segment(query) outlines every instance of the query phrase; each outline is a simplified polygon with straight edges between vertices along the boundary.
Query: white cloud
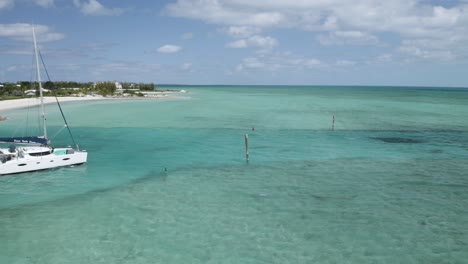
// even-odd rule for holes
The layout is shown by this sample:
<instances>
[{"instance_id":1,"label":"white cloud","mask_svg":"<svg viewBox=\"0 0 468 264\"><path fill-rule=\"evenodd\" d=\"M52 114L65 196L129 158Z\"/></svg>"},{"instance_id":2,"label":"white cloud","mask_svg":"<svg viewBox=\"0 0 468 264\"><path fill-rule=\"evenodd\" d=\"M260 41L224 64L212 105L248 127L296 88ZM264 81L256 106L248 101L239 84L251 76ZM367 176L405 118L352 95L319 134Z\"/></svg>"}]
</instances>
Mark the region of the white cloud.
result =
<instances>
[{"instance_id":1,"label":"white cloud","mask_svg":"<svg viewBox=\"0 0 468 264\"><path fill-rule=\"evenodd\" d=\"M32 25L28 24L20 23L15 24L0 24L0 37L4 37L16 40L23 41L32 41ZM63 34L54 32L48 27L43 25L34 25L35 30L38 42L45 42L61 40L65 37Z\"/></svg>"},{"instance_id":2,"label":"white cloud","mask_svg":"<svg viewBox=\"0 0 468 264\"><path fill-rule=\"evenodd\" d=\"M188 32L183 34L182 33L181 38L184 40L188 40L193 38L194 36L195 35L191 32Z\"/></svg>"},{"instance_id":3,"label":"white cloud","mask_svg":"<svg viewBox=\"0 0 468 264\"><path fill-rule=\"evenodd\" d=\"M357 64L358 63L354 61L344 60L338 60L335 65L338 66L342 67L353 66Z\"/></svg>"},{"instance_id":4,"label":"white cloud","mask_svg":"<svg viewBox=\"0 0 468 264\"><path fill-rule=\"evenodd\" d=\"M244 60L243 58L243 62L241 65L242 68L265 68L267 64L266 65L263 61L262 63L258 58L245 58Z\"/></svg>"},{"instance_id":5,"label":"white cloud","mask_svg":"<svg viewBox=\"0 0 468 264\"><path fill-rule=\"evenodd\" d=\"M0 11L5 9L9 9L13 7L14 6L14 2L16 1L13 0L0 0Z\"/></svg>"},{"instance_id":6,"label":"white cloud","mask_svg":"<svg viewBox=\"0 0 468 264\"><path fill-rule=\"evenodd\" d=\"M414 59L426 59L424 60L431 59L432 59L444 61L454 60L454 55L451 50L429 49L422 47L411 45L403 45L397 50L403 54L408 55Z\"/></svg>"},{"instance_id":7,"label":"white cloud","mask_svg":"<svg viewBox=\"0 0 468 264\"><path fill-rule=\"evenodd\" d=\"M385 53L387 54L383 54L377 57L377 61L380 62L389 62L393 60L393 55L391 54Z\"/></svg>"},{"instance_id":8,"label":"white cloud","mask_svg":"<svg viewBox=\"0 0 468 264\"><path fill-rule=\"evenodd\" d=\"M235 71L240 72L242 72L244 70L244 66L241 64L240 64L236 66ZM234 72L230 71L228 72L231 74Z\"/></svg>"},{"instance_id":9,"label":"white cloud","mask_svg":"<svg viewBox=\"0 0 468 264\"><path fill-rule=\"evenodd\" d=\"M226 46L230 48L242 48L253 47L265 49L269 49L275 47L277 44L277 40L274 38L268 36L264 37L264 36L255 35L250 37L246 39L241 39L227 44Z\"/></svg>"},{"instance_id":10,"label":"white cloud","mask_svg":"<svg viewBox=\"0 0 468 264\"><path fill-rule=\"evenodd\" d=\"M261 32L261 29L256 27L242 26L231 26L227 28L226 27L225 32L232 37L237 38L246 38L259 33Z\"/></svg>"},{"instance_id":11,"label":"white cloud","mask_svg":"<svg viewBox=\"0 0 468 264\"><path fill-rule=\"evenodd\" d=\"M226 46L230 48L247 48L248 46L247 41L244 39L240 39L242 40L238 40L233 42L228 43Z\"/></svg>"},{"instance_id":12,"label":"white cloud","mask_svg":"<svg viewBox=\"0 0 468 264\"><path fill-rule=\"evenodd\" d=\"M375 45L379 43L379 41L377 37L365 32L357 31L335 31L327 34L328 35L322 35L324 34L318 36L319 42L323 45Z\"/></svg>"},{"instance_id":13,"label":"white cloud","mask_svg":"<svg viewBox=\"0 0 468 264\"><path fill-rule=\"evenodd\" d=\"M182 48L180 46L172 45L163 45L157 49L158 52L163 53L175 53L181 50Z\"/></svg>"},{"instance_id":14,"label":"white cloud","mask_svg":"<svg viewBox=\"0 0 468 264\"><path fill-rule=\"evenodd\" d=\"M99 2L96 0L85 0L85 3L80 0L73 0L74 5L81 10L80 11L80 12L86 15L97 16L114 16L122 14L125 10L118 8L108 8L104 6Z\"/></svg>"},{"instance_id":15,"label":"white cloud","mask_svg":"<svg viewBox=\"0 0 468 264\"><path fill-rule=\"evenodd\" d=\"M277 52L278 53L267 53L261 54L255 57L244 58L241 63L236 66L236 71L246 71L250 70L263 71L269 71L288 70L292 71L305 70L317 69L326 67L327 65L318 59L314 58L304 58L304 57L295 55L289 52L285 52L281 53Z\"/></svg>"},{"instance_id":16,"label":"white cloud","mask_svg":"<svg viewBox=\"0 0 468 264\"><path fill-rule=\"evenodd\" d=\"M165 10L172 16L189 18L194 19L200 19L208 23L230 25L251 25L263 27L277 25L281 23L283 19L283 15L279 12L274 11L272 12L256 11L252 12L238 5L232 6L229 5L229 1L209 0L178 0L176 3L167 5Z\"/></svg>"},{"instance_id":17,"label":"white cloud","mask_svg":"<svg viewBox=\"0 0 468 264\"><path fill-rule=\"evenodd\" d=\"M9 72L16 71L19 67L15 65L7 67L6 71Z\"/></svg>"},{"instance_id":18,"label":"white cloud","mask_svg":"<svg viewBox=\"0 0 468 264\"><path fill-rule=\"evenodd\" d=\"M184 71L191 71L192 69L192 63L185 63L181 65L180 69Z\"/></svg>"},{"instance_id":19,"label":"white cloud","mask_svg":"<svg viewBox=\"0 0 468 264\"><path fill-rule=\"evenodd\" d=\"M34 0L35 3L40 6L46 8L52 7L56 4L54 4L54 0Z\"/></svg>"},{"instance_id":20,"label":"white cloud","mask_svg":"<svg viewBox=\"0 0 468 264\"><path fill-rule=\"evenodd\" d=\"M52 7L56 4L54 4L54 0L31 0L37 5L46 8ZM9 9L13 7L14 7L15 1L16 0L0 0L0 10L5 9Z\"/></svg>"},{"instance_id":21,"label":"white cloud","mask_svg":"<svg viewBox=\"0 0 468 264\"><path fill-rule=\"evenodd\" d=\"M308 0L210 0L178 0L174 3L168 4L165 10L169 15L202 21L219 25L227 25L226 31L229 35L242 40L228 44L232 47L242 47L249 46L248 38L258 34L263 31L275 28L293 28L320 33L319 42L324 45L382 45L390 34L393 40L408 40L431 39L442 46L432 49L431 54L438 54L443 56L429 56L433 58L453 58L460 57L465 53L464 49L468 44L468 39L459 37L453 40L450 45L446 45L443 40L457 36L468 36L468 1L454 1L449 6L441 6L433 1L407 0L378 1L370 0L357 0L353 1L331 0L312 1ZM413 46L421 50L430 50L415 43ZM454 56L445 56L450 52ZM410 49L403 46L403 50Z\"/></svg>"},{"instance_id":22,"label":"white cloud","mask_svg":"<svg viewBox=\"0 0 468 264\"><path fill-rule=\"evenodd\" d=\"M309 68L317 67L323 64L322 63L320 60L316 59L308 59L302 62L301 60L299 64L303 64L305 66Z\"/></svg>"},{"instance_id":23,"label":"white cloud","mask_svg":"<svg viewBox=\"0 0 468 264\"><path fill-rule=\"evenodd\" d=\"M273 47L277 45L277 40L274 38L268 36L264 37L256 35L249 38L248 37L248 42L252 44L254 46L256 46L264 48L269 48Z\"/></svg>"},{"instance_id":24,"label":"white cloud","mask_svg":"<svg viewBox=\"0 0 468 264\"><path fill-rule=\"evenodd\" d=\"M84 65L78 66L83 68L88 71L87 75L92 75L98 80L103 78L108 79L118 79L130 73L134 76L138 76L140 74L144 74L153 73L161 70L161 66L157 64L138 64L136 65L132 63L112 63L108 64Z\"/></svg>"},{"instance_id":25,"label":"white cloud","mask_svg":"<svg viewBox=\"0 0 468 264\"><path fill-rule=\"evenodd\" d=\"M127 64L123 63L108 63L110 64L105 64L99 65L96 67L96 71L101 72L126 72L126 71L130 72L135 71L135 67L132 65Z\"/></svg>"}]
</instances>

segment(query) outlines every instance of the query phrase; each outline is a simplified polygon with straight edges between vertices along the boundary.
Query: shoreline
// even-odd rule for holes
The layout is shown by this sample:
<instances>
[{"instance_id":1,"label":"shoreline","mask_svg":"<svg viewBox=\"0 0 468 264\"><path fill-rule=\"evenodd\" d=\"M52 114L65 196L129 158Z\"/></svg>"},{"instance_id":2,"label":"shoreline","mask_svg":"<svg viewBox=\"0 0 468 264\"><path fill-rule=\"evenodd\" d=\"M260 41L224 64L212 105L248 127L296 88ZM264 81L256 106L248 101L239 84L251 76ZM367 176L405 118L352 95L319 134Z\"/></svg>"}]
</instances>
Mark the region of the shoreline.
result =
<instances>
[{"instance_id":1,"label":"shoreline","mask_svg":"<svg viewBox=\"0 0 468 264\"><path fill-rule=\"evenodd\" d=\"M116 95L107 97L99 96L89 96L76 97L72 96L64 97L58 97L58 101L61 103L65 102L84 101L112 100L171 100L169 99L175 100L179 99L180 100L188 99L191 97L185 96L175 96L173 95L184 94L187 92L171 92L169 93L163 92L157 95L151 96L140 97L132 96L126 96ZM6 120L6 116L1 114L1 112L9 110L25 108L32 106L40 105L40 98L35 97L31 98L26 98L7 100L0 100L0 121ZM49 104L56 103L56 98L52 96L43 97L44 101L44 104ZM167 95L170 94L171 96Z\"/></svg>"},{"instance_id":2,"label":"shoreline","mask_svg":"<svg viewBox=\"0 0 468 264\"><path fill-rule=\"evenodd\" d=\"M31 106L36 106L40 104L40 98L39 98L33 97L35 98L23 98L19 99L7 100L0 101L0 111L4 111L9 110L25 108ZM88 97L59 97L59 102L83 101L88 101L95 100L104 99L104 97L101 98L97 97L90 96ZM44 97L44 104L49 104L54 103L56 102L55 97Z\"/></svg>"}]
</instances>

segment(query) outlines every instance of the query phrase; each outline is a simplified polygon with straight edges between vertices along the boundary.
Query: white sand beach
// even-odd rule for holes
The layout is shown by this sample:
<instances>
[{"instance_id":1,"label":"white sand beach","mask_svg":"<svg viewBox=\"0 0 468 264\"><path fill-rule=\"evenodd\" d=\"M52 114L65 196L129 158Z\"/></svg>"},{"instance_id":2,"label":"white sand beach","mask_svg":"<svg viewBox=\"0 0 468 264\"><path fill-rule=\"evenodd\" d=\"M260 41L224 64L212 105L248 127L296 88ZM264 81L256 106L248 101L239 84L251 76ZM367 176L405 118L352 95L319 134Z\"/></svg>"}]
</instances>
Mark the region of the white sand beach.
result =
<instances>
[{"instance_id":1,"label":"white sand beach","mask_svg":"<svg viewBox=\"0 0 468 264\"><path fill-rule=\"evenodd\" d=\"M31 106L39 105L40 103L40 99L38 98L22 98L24 99L4 100L0 101L0 115L2 111L13 109L24 108ZM60 97L58 98L59 102L79 101L100 100L105 100L110 99L105 97L90 96L86 96L84 97ZM44 97L44 103L46 104L55 103L56 101L55 97Z\"/></svg>"},{"instance_id":2,"label":"white sand beach","mask_svg":"<svg viewBox=\"0 0 468 264\"><path fill-rule=\"evenodd\" d=\"M188 99L191 97L183 96L175 96L175 94L184 94L188 92L182 90L180 91L168 91L153 93L151 93L144 97L124 96L121 95L117 96L106 97L100 96L91 96L91 95L79 97L58 97L59 102L81 101L102 100L130 100L153 99L167 99L165 100L178 99L182 100L184 99ZM8 100L0 100L0 117L3 110L4 111L14 109L25 108L31 106L40 105L40 99L35 97L33 98L28 98ZM55 103L56 101L55 97L44 97L44 103L46 104Z\"/></svg>"}]
</instances>

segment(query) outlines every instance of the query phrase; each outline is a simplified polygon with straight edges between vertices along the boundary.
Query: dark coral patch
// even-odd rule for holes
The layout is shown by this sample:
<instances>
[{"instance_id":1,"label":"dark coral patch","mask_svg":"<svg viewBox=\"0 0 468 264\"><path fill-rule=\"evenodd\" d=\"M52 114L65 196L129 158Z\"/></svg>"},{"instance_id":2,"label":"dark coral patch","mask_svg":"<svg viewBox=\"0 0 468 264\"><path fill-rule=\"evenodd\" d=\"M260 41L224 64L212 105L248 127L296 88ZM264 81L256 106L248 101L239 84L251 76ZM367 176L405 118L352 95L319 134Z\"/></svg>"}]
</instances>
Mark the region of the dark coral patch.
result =
<instances>
[{"instance_id":1,"label":"dark coral patch","mask_svg":"<svg viewBox=\"0 0 468 264\"><path fill-rule=\"evenodd\" d=\"M397 137L375 137L372 139L374 139L389 143L413 143L411 144L419 143L423 143L424 141L422 140L409 138Z\"/></svg>"}]
</instances>

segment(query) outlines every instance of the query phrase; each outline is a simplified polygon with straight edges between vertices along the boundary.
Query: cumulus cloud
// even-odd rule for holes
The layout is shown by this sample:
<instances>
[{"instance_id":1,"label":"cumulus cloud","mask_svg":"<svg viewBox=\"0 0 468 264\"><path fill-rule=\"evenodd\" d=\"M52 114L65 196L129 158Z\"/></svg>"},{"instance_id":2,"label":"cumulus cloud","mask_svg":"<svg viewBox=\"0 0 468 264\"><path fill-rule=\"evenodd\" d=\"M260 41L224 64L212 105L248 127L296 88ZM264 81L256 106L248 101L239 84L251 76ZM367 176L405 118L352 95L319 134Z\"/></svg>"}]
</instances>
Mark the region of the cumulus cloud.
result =
<instances>
[{"instance_id":1,"label":"cumulus cloud","mask_svg":"<svg viewBox=\"0 0 468 264\"><path fill-rule=\"evenodd\" d=\"M256 27L242 26L231 26L223 30L230 36L236 38L246 38L256 34L260 33L261 29Z\"/></svg>"},{"instance_id":2,"label":"cumulus cloud","mask_svg":"<svg viewBox=\"0 0 468 264\"><path fill-rule=\"evenodd\" d=\"M236 70L237 72L253 70L256 71L267 71L290 70L294 71L303 70L319 69L327 66L325 63L318 59L314 58L307 58L293 54L289 52L278 52L272 53L261 54L255 57L248 57L243 59L241 63L236 66Z\"/></svg>"},{"instance_id":3,"label":"cumulus cloud","mask_svg":"<svg viewBox=\"0 0 468 264\"><path fill-rule=\"evenodd\" d=\"M17 23L15 24L0 24L0 38L3 37L21 41L32 41L32 24ZM45 42L61 40L65 37L64 34L53 32L49 27L42 25L34 25L35 30L38 42Z\"/></svg>"},{"instance_id":4,"label":"cumulus cloud","mask_svg":"<svg viewBox=\"0 0 468 264\"><path fill-rule=\"evenodd\" d=\"M445 61L453 60L455 56L451 50L439 49L431 49L430 47L426 47L408 43L405 43L397 50L401 53L407 55L412 59L423 59L425 60L430 59L434 59L438 60Z\"/></svg>"},{"instance_id":5,"label":"cumulus cloud","mask_svg":"<svg viewBox=\"0 0 468 264\"><path fill-rule=\"evenodd\" d=\"M357 64L357 62L348 60L338 60L335 64L336 66L345 67L349 66L353 66Z\"/></svg>"},{"instance_id":6,"label":"cumulus cloud","mask_svg":"<svg viewBox=\"0 0 468 264\"><path fill-rule=\"evenodd\" d=\"M125 75L132 74L132 76L139 76L142 78L149 73L153 73L157 72L161 70L161 66L157 64L145 64L123 63L111 63L109 64L100 64L80 65L88 76L94 76L95 80L104 79L118 79ZM76 76L73 77L76 78Z\"/></svg>"},{"instance_id":7,"label":"cumulus cloud","mask_svg":"<svg viewBox=\"0 0 468 264\"><path fill-rule=\"evenodd\" d=\"M267 49L275 47L277 44L277 40L274 38L268 36L264 37L264 36L255 35L245 39L241 39L227 44L226 46L230 48L242 48L253 47Z\"/></svg>"},{"instance_id":8,"label":"cumulus cloud","mask_svg":"<svg viewBox=\"0 0 468 264\"><path fill-rule=\"evenodd\" d=\"M180 46L172 45L163 45L157 49L158 52L163 53L174 53L179 52L182 48Z\"/></svg>"},{"instance_id":9,"label":"cumulus cloud","mask_svg":"<svg viewBox=\"0 0 468 264\"><path fill-rule=\"evenodd\" d=\"M248 46L247 41L248 40L243 39L242 40L238 40L227 44L226 46L230 48L246 48Z\"/></svg>"},{"instance_id":10,"label":"cumulus cloud","mask_svg":"<svg viewBox=\"0 0 468 264\"><path fill-rule=\"evenodd\" d=\"M54 0L34 0L34 4L35 3L40 6L46 8L52 7L56 4L54 4Z\"/></svg>"},{"instance_id":11,"label":"cumulus cloud","mask_svg":"<svg viewBox=\"0 0 468 264\"><path fill-rule=\"evenodd\" d=\"M384 53L386 54L382 54L377 57L377 62L389 62L393 60L393 56L392 54Z\"/></svg>"},{"instance_id":12,"label":"cumulus cloud","mask_svg":"<svg viewBox=\"0 0 468 264\"><path fill-rule=\"evenodd\" d=\"M307 68L311 68L321 66L322 64L322 62L320 60L316 59L309 59L305 60L299 60L299 63L297 64L301 65L301 64L307 67Z\"/></svg>"},{"instance_id":13,"label":"cumulus cloud","mask_svg":"<svg viewBox=\"0 0 468 264\"><path fill-rule=\"evenodd\" d=\"M245 68L266 68L267 65L270 65L263 62L257 58L245 58L244 57L243 62L240 66L240 67Z\"/></svg>"},{"instance_id":14,"label":"cumulus cloud","mask_svg":"<svg viewBox=\"0 0 468 264\"><path fill-rule=\"evenodd\" d=\"M0 0L0 11L5 9L9 9L13 7L14 5L14 0Z\"/></svg>"},{"instance_id":15,"label":"cumulus cloud","mask_svg":"<svg viewBox=\"0 0 468 264\"><path fill-rule=\"evenodd\" d=\"M20 67L21 69L21 67L17 65L12 65L14 66L10 66L6 68L7 73L8 72L12 72L18 70Z\"/></svg>"},{"instance_id":16,"label":"cumulus cloud","mask_svg":"<svg viewBox=\"0 0 468 264\"><path fill-rule=\"evenodd\" d=\"M80 11L80 12L86 15L97 16L116 16L121 14L125 11L124 10L120 8L108 8L104 6L99 2L96 0L86 0L83 2L80 0L73 0L74 5L81 10Z\"/></svg>"},{"instance_id":17,"label":"cumulus cloud","mask_svg":"<svg viewBox=\"0 0 468 264\"><path fill-rule=\"evenodd\" d=\"M250 12L252 11L242 8L235 8L239 6L234 3L234 7L230 5L229 1L209 0L178 0L176 3L167 5L166 8L166 12L173 16L195 19L200 19L206 22L215 24L240 25L272 26L282 23L283 15L279 12L275 11L271 12L259 11Z\"/></svg>"},{"instance_id":18,"label":"cumulus cloud","mask_svg":"<svg viewBox=\"0 0 468 264\"><path fill-rule=\"evenodd\" d=\"M52 7L56 4L54 4L54 0L32 0L32 2L39 6L46 8ZM16 0L0 0L0 11L3 9L9 9L13 7L14 7L15 1Z\"/></svg>"},{"instance_id":19,"label":"cumulus cloud","mask_svg":"<svg viewBox=\"0 0 468 264\"><path fill-rule=\"evenodd\" d=\"M223 26L228 34L239 39L227 45L233 47L249 47L248 38L266 30L271 30L275 28L292 28L321 34L317 39L322 45L381 45L383 40L382 36L392 35L393 39L404 41L411 41L429 39L442 46L434 47L423 47L421 42L415 42L411 45L402 44L401 51L408 54L418 54L418 57L428 57L426 51L432 54L430 58L455 58L461 54L468 43L466 38L456 38L447 45L444 40L456 36L468 36L468 1L454 1L449 5L442 2L411 0L376 1L362 0L349 1L333 0L325 0L319 1L299 0L293 1L285 0L178 0L174 3L168 4L165 9L168 14L177 17L199 20L209 23ZM450 52L454 56L447 56Z\"/></svg>"},{"instance_id":20,"label":"cumulus cloud","mask_svg":"<svg viewBox=\"0 0 468 264\"><path fill-rule=\"evenodd\" d=\"M335 32L330 32L326 35L318 35L319 42L323 45L375 45L379 43L379 41L377 37L365 32L357 31L333 31Z\"/></svg>"},{"instance_id":21,"label":"cumulus cloud","mask_svg":"<svg viewBox=\"0 0 468 264\"><path fill-rule=\"evenodd\" d=\"M175 3L167 5L166 10L170 15L205 21L209 23L251 27L293 27L314 30L354 30L368 32L395 32L409 34L430 34L434 28L443 27L450 27L456 25L463 12L461 7L446 8L439 6L433 6L420 1L413 0L373 1L364 0L348 1L331 0L315 1L299 0L295 1L285 0L258 0L254 1L246 0L179 0Z\"/></svg>"},{"instance_id":22,"label":"cumulus cloud","mask_svg":"<svg viewBox=\"0 0 468 264\"><path fill-rule=\"evenodd\" d=\"M191 32L188 32L183 34L182 33L181 38L184 40L188 40L193 38L194 36L195 35Z\"/></svg>"},{"instance_id":23,"label":"cumulus cloud","mask_svg":"<svg viewBox=\"0 0 468 264\"><path fill-rule=\"evenodd\" d=\"M192 69L192 63L183 63L180 68L181 70L186 71L191 71Z\"/></svg>"}]
</instances>

